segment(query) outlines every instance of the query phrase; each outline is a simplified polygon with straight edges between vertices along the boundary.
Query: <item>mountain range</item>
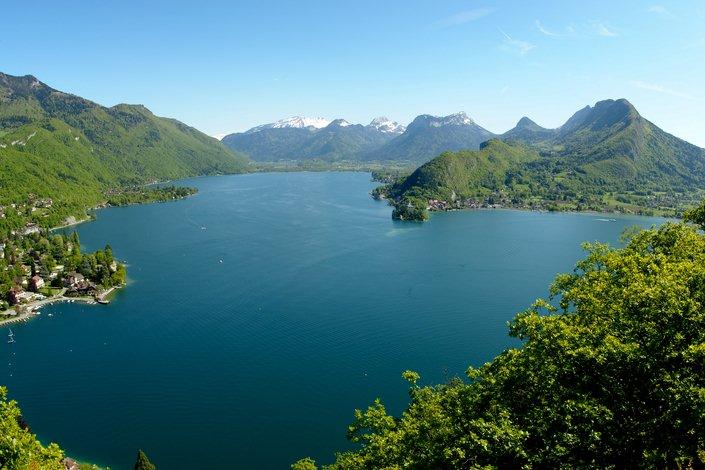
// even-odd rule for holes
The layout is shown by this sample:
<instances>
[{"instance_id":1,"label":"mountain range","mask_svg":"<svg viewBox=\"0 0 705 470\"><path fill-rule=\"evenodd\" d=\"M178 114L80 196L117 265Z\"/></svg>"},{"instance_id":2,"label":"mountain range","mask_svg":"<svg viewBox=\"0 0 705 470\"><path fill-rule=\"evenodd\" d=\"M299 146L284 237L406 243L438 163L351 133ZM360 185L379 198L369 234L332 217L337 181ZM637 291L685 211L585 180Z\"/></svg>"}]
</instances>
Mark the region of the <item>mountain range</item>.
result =
<instances>
[{"instance_id":1,"label":"mountain range","mask_svg":"<svg viewBox=\"0 0 705 470\"><path fill-rule=\"evenodd\" d=\"M150 181L211 174L240 172L246 169L247 159L214 139L176 120L156 116L142 105L121 104L107 108L89 100L53 89L32 76L14 76L0 73L0 205L25 201L29 193L42 197L55 198L54 206L70 214L80 213L104 200L104 191L109 188L143 184Z\"/></svg>"},{"instance_id":2,"label":"mountain range","mask_svg":"<svg viewBox=\"0 0 705 470\"><path fill-rule=\"evenodd\" d=\"M393 200L402 214L409 212L414 219L425 210L430 200L437 200L440 208L451 208L501 200L506 205L526 207L640 211L645 208L671 213L677 211L684 201L691 202L705 190L705 150L669 134L641 116L631 103L624 99L601 101L578 111L557 129L545 129L524 116L513 129L486 142L476 151L446 152L420 167L409 176L379 191Z\"/></svg>"},{"instance_id":3,"label":"mountain range","mask_svg":"<svg viewBox=\"0 0 705 470\"><path fill-rule=\"evenodd\" d=\"M443 117L420 115L407 128L384 117L376 118L368 125L351 124L340 118L322 127L322 121L297 117L259 126L242 133L231 134L221 139L224 144L256 161L268 161L320 159L326 161L347 161L422 164L445 150L477 149L480 144L495 135L477 124L463 112Z\"/></svg>"},{"instance_id":4,"label":"mountain range","mask_svg":"<svg viewBox=\"0 0 705 470\"><path fill-rule=\"evenodd\" d=\"M375 118L369 125L352 124L343 119L337 119L330 122L320 118L293 117L272 123L258 126L243 133L236 133L225 136L221 141L228 147L247 156L253 160L263 162L303 160L346 161L358 161L405 131L404 127L384 117Z\"/></svg>"}]
</instances>

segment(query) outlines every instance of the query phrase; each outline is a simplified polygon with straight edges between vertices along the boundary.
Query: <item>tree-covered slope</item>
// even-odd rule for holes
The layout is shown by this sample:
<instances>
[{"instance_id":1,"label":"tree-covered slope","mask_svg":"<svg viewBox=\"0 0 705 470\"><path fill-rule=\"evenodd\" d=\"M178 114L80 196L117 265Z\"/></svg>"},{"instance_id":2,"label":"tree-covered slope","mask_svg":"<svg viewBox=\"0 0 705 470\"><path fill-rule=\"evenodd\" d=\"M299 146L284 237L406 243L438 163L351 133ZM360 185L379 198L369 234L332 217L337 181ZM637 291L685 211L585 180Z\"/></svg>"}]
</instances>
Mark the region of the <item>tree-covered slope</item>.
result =
<instances>
[{"instance_id":1,"label":"tree-covered slope","mask_svg":"<svg viewBox=\"0 0 705 470\"><path fill-rule=\"evenodd\" d=\"M267 128L249 132L229 134L222 139L222 143L231 149L246 155L252 160L262 162L270 162L284 160L293 160L298 158L295 151L307 142L313 134L313 129L305 128Z\"/></svg>"},{"instance_id":2,"label":"tree-covered slope","mask_svg":"<svg viewBox=\"0 0 705 470\"><path fill-rule=\"evenodd\" d=\"M370 126L352 125L342 120L335 120L325 127L313 133L309 139L293 151L301 158L308 159L319 158L327 161L352 160L360 160L361 156L379 147L392 138L390 134L382 132Z\"/></svg>"},{"instance_id":3,"label":"tree-covered slope","mask_svg":"<svg viewBox=\"0 0 705 470\"><path fill-rule=\"evenodd\" d=\"M98 203L105 189L130 184L142 184L151 180L160 180L208 174L239 172L246 168L245 158L231 151L216 140L176 120L157 117L143 106L123 104L107 108L82 98L55 90L31 76L16 77L0 73L0 205L25 202L29 194L54 198L58 208L64 205L77 209Z\"/></svg>"},{"instance_id":4,"label":"tree-covered slope","mask_svg":"<svg viewBox=\"0 0 705 470\"><path fill-rule=\"evenodd\" d=\"M567 169L573 170L574 175L568 175L568 179L572 179L576 186L584 185L629 191L698 189L705 186L705 150L668 134L640 115L631 103L624 99L599 101L594 107L586 107L574 114L561 128L554 130L535 130L522 133L515 129L503 135L503 139L518 141L536 147L546 159L550 159Z\"/></svg>"},{"instance_id":5,"label":"tree-covered slope","mask_svg":"<svg viewBox=\"0 0 705 470\"><path fill-rule=\"evenodd\" d=\"M560 129L543 129L525 117L515 128L499 137L510 146L491 146L498 155L476 171L470 171L458 161L472 161L460 157L479 154L443 154L422 167L406 179L378 191L391 197L398 206L409 207L408 201L413 198L414 214L422 214L429 199L439 199L451 203L437 208L465 207L456 203L456 197L475 197L492 192L490 199L506 205L539 209L565 208L569 209L622 210L641 212L657 211L672 214L705 192L705 150L672 136L642 117L628 101L622 99L602 101L578 111ZM516 162L513 152L517 146L532 150L533 158ZM506 159L517 163L510 167L506 166Z\"/></svg>"},{"instance_id":6,"label":"tree-covered slope","mask_svg":"<svg viewBox=\"0 0 705 470\"><path fill-rule=\"evenodd\" d=\"M479 368L469 367L466 379L457 378L440 385L421 385L418 373L407 371L402 376L411 383L409 405L399 416L391 416L378 399L368 409L356 411L354 422L348 427L348 436L358 447L338 454L327 470L384 469L623 468L703 468L705 464L705 290L705 236L693 226L667 223L663 227L634 234L623 249L613 249L601 244L589 245L587 257L579 263L573 273L558 276L550 291L551 299L536 301L530 309L517 315L510 325L510 335L523 341L521 347L509 349ZM313 470L317 466L304 458L295 468ZM703 221L701 208L696 219Z\"/></svg>"},{"instance_id":7,"label":"tree-covered slope","mask_svg":"<svg viewBox=\"0 0 705 470\"><path fill-rule=\"evenodd\" d=\"M495 191L504 184L506 173L511 169L539 158L537 153L523 146L509 144L493 139L481 145L481 150L465 150L457 152L446 152L415 170L410 176L390 188L391 197L413 197L449 200L476 196Z\"/></svg>"}]
</instances>

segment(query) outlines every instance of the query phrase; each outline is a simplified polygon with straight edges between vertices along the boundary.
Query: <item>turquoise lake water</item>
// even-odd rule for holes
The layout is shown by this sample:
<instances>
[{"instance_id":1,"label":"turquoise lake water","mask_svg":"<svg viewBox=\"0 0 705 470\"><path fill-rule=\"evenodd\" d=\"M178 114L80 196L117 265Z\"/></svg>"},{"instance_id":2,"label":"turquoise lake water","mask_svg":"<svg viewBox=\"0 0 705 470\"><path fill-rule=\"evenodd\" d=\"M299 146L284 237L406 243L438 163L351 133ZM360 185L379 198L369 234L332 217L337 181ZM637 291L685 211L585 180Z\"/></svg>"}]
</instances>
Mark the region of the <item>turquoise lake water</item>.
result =
<instances>
[{"instance_id":1,"label":"turquoise lake water","mask_svg":"<svg viewBox=\"0 0 705 470\"><path fill-rule=\"evenodd\" d=\"M597 240L617 244L623 228L633 225L652 226L663 219L606 215L538 213L502 210L443 213L422 224L391 221L391 207L367 195L376 184L364 173L273 173L193 179L182 183L199 187L197 196L171 203L100 210L96 221L77 227L84 249L97 249L109 241L117 257L126 260L131 281L107 306L64 304L43 308L41 317L13 327L17 343L1 345L0 384L7 384L12 398L18 400L33 431L45 441L55 440L72 455L120 470L131 468L137 448L144 449L159 469L220 468L286 468L297 459L308 455L323 463L330 462L334 451L346 448L345 431L355 408L365 407L378 396L394 412L401 410L407 399L407 385L399 376L404 369L417 370L426 384L463 374L468 365L479 365L516 342L507 336L506 322L543 295L556 273L570 271L582 254L580 242Z\"/></svg>"}]
</instances>

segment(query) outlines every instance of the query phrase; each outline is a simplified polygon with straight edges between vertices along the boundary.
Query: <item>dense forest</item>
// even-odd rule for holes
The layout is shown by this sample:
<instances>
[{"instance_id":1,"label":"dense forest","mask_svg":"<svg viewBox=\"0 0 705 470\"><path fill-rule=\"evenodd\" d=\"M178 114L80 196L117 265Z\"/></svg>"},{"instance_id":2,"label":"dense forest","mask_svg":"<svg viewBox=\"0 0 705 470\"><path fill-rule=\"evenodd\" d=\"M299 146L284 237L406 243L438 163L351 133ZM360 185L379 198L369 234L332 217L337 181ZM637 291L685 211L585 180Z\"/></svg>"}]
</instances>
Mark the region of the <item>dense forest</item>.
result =
<instances>
[{"instance_id":1,"label":"dense forest","mask_svg":"<svg viewBox=\"0 0 705 470\"><path fill-rule=\"evenodd\" d=\"M400 416L390 416L380 400L356 413L347 435L358 449L339 453L326 469L477 468L702 468L705 464L705 293L705 234L705 205L686 213L686 219L697 224L667 223L659 228L625 233L625 247L616 249L600 243L584 245L587 253L572 273L558 275L546 300L538 300L509 324L509 334L523 341L522 347L509 349L479 368L469 367L464 378L456 378L439 385L424 385L419 374L408 370L401 375L409 384L410 404ZM297 470L316 469L315 461L304 459L291 466Z\"/></svg>"}]
</instances>

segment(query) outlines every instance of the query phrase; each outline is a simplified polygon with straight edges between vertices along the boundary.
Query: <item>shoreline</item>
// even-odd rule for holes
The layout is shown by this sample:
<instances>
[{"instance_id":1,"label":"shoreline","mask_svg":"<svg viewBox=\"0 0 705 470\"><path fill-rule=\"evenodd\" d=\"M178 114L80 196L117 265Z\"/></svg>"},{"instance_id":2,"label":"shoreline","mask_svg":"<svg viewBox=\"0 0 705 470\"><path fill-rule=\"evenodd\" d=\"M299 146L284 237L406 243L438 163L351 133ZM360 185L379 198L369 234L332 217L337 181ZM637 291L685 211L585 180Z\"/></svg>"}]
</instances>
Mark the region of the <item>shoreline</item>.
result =
<instances>
[{"instance_id":1,"label":"shoreline","mask_svg":"<svg viewBox=\"0 0 705 470\"><path fill-rule=\"evenodd\" d=\"M574 214L597 215L610 215L623 216L648 217L680 220L680 217L657 214L651 215L641 214L630 212L617 211L573 210L556 210L552 211L547 209L534 209L526 207L502 206L504 207L489 207L467 208L457 208L441 210L428 210L429 214L438 213L463 212L480 211L499 211L504 210L508 211L531 212L550 214Z\"/></svg>"},{"instance_id":2,"label":"shoreline","mask_svg":"<svg viewBox=\"0 0 705 470\"><path fill-rule=\"evenodd\" d=\"M84 223L89 222L94 220L94 218L89 216L85 218L77 220L74 222L54 227L49 228L48 230L50 231L54 231L79 225ZM95 210L93 209L88 209L91 210Z\"/></svg>"},{"instance_id":3,"label":"shoreline","mask_svg":"<svg viewBox=\"0 0 705 470\"><path fill-rule=\"evenodd\" d=\"M13 307L0 313L0 327L11 324L21 322L26 322L30 319L40 315L35 311L42 307L56 303L66 302L71 303L75 302L90 305L95 305L107 303L106 297L120 287L112 287L97 297L88 296L68 297L64 295L65 290L55 296L20 305L21 313L17 313ZM15 312L14 316L11 312Z\"/></svg>"}]
</instances>

